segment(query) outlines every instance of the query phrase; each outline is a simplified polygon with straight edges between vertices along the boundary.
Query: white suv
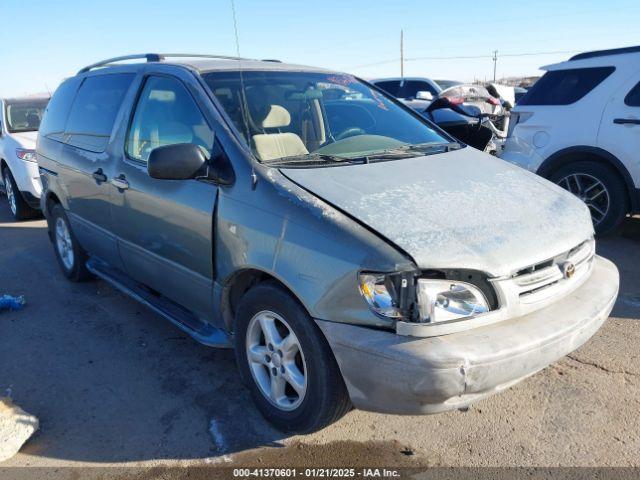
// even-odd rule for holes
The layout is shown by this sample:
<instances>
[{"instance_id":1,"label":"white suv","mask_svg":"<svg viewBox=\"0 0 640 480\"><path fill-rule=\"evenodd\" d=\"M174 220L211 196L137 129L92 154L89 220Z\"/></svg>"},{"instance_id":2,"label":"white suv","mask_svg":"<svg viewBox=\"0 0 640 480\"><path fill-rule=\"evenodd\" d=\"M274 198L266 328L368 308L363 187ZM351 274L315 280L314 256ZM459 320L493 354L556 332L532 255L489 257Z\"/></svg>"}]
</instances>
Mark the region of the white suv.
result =
<instances>
[{"instance_id":1,"label":"white suv","mask_svg":"<svg viewBox=\"0 0 640 480\"><path fill-rule=\"evenodd\" d=\"M39 200L42 189L35 152L36 140L40 122L49 99L48 97L27 97L23 98L0 99L0 176L8 201L12 213L16 219L21 220L39 215Z\"/></svg>"},{"instance_id":2,"label":"white suv","mask_svg":"<svg viewBox=\"0 0 640 480\"><path fill-rule=\"evenodd\" d=\"M512 112L508 137L501 157L553 181L581 198L589 206L596 231L602 234L610 232L616 228L627 214L640 211L640 46L583 53L564 62L542 68L547 71L520 101Z\"/></svg>"}]
</instances>

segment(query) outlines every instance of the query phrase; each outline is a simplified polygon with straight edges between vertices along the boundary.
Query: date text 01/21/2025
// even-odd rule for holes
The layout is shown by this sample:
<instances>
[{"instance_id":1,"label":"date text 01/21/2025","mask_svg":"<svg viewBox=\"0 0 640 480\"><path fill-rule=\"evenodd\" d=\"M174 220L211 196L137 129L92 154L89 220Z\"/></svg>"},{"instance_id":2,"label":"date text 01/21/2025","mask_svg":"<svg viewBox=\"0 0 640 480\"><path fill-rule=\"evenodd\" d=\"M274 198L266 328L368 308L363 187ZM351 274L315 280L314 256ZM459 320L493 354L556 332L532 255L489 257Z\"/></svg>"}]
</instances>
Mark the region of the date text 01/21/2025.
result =
<instances>
[{"instance_id":1,"label":"date text 01/21/2025","mask_svg":"<svg viewBox=\"0 0 640 480\"><path fill-rule=\"evenodd\" d=\"M364 468L360 469L348 468L307 468L303 469L287 468L243 468L243 469L233 469L233 478L240 478L256 477L267 478L293 478L297 477L308 478L396 478L400 476L398 470L382 468Z\"/></svg>"}]
</instances>

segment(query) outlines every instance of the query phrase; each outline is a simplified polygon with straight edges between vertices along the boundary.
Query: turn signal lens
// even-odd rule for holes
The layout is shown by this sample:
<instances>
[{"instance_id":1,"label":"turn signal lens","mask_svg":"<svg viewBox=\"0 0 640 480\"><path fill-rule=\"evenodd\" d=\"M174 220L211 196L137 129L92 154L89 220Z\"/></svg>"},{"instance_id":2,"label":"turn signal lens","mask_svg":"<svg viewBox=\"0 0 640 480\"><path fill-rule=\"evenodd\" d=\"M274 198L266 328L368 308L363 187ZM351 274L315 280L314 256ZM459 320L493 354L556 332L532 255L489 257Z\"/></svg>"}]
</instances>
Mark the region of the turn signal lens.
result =
<instances>
[{"instance_id":1,"label":"turn signal lens","mask_svg":"<svg viewBox=\"0 0 640 480\"><path fill-rule=\"evenodd\" d=\"M372 311L379 315L390 318L399 318L401 315L393 290L393 286L387 280L386 274L379 274L368 273L360 275L359 290Z\"/></svg>"}]
</instances>

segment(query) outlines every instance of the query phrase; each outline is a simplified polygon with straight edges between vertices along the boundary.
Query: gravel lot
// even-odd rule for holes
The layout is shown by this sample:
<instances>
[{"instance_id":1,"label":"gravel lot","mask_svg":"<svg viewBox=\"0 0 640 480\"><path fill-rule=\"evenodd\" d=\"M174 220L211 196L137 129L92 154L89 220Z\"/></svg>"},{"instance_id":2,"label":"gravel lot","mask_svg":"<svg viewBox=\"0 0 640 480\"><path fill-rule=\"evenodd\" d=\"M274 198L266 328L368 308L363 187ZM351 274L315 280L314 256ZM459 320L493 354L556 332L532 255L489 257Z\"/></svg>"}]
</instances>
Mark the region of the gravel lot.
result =
<instances>
[{"instance_id":1,"label":"gravel lot","mask_svg":"<svg viewBox=\"0 0 640 480\"><path fill-rule=\"evenodd\" d=\"M306 437L287 437L269 427L254 408L237 375L232 352L203 347L166 322L100 281L81 284L69 283L58 270L42 219L18 224L10 220L5 199L0 200L0 294L26 295L27 305L22 311L0 314L0 397L8 389L19 406L39 417L41 428L19 454L1 466L162 465L211 464L230 466L349 465L410 466L431 465L464 466L640 466L640 217L628 219L619 235L599 241L598 252L614 261L622 273L621 293L611 318L594 338L580 350L502 394L480 402L467 411L420 417L388 416L355 411L324 431Z\"/></svg>"}]
</instances>

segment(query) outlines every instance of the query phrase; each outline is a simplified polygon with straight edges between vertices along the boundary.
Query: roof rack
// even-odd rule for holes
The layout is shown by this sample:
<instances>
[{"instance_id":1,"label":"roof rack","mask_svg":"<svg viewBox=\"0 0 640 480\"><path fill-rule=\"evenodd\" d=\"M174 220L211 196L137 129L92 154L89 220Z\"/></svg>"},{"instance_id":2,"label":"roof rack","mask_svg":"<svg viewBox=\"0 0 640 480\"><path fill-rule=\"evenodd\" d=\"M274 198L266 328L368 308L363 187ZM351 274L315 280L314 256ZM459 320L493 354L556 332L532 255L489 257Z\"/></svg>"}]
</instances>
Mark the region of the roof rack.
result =
<instances>
[{"instance_id":1,"label":"roof rack","mask_svg":"<svg viewBox=\"0 0 640 480\"><path fill-rule=\"evenodd\" d=\"M613 49L594 51L581 53L573 56L568 60L570 61L579 60L598 57L614 55L632 53L640 53L640 46L632 46L630 47L626 47Z\"/></svg>"},{"instance_id":2,"label":"roof rack","mask_svg":"<svg viewBox=\"0 0 640 480\"><path fill-rule=\"evenodd\" d=\"M135 54L111 58L87 66L78 71L78 74L87 72L97 68L109 66L115 63L128 60L146 59L146 62L160 62L168 57L179 58L205 58L229 60L254 60L252 59L239 57L218 55L200 54L191 54L181 53L169 54L165 53L161 54L153 53L147 53L145 54Z\"/></svg>"}]
</instances>

